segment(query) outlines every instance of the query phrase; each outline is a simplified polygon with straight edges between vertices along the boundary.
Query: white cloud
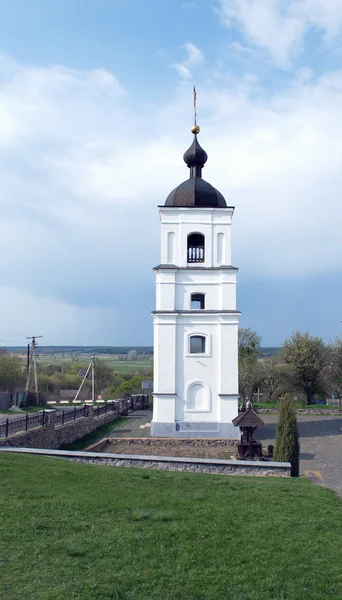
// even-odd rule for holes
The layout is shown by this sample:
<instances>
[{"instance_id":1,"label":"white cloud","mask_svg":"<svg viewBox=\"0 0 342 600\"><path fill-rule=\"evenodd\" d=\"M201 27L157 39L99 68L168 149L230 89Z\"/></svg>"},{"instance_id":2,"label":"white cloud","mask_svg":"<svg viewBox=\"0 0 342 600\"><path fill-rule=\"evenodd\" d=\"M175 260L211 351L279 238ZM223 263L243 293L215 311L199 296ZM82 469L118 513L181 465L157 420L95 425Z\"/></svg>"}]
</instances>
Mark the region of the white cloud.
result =
<instances>
[{"instance_id":1,"label":"white cloud","mask_svg":"<svg viewBox=\"0 0 342 600\"><path fill-rule=\"evenodd\" d=\"M204 59L203 54L200 49L193 44L188 42L182 46L186 49L188 55L186 60L185 63L189 66L200 64L203 60Z\"/></svg>"},{"instance_id":2,"label":"white cloud","mask_svg":"<svg viewBox=\"0 0 342 600\"><path fill-rule=\"evenodd\" d=\"M180 63L176 63L176 64L171 65L175 70L181 79L186 80L190 80L192 76L191 71L185 65Z\"/></svg>"},{"instance_id":3,"label":"white cloud","mask_svg":"<svg viewBox=\"0 0 342 600\"><path fill-rule=\"evenodd\" d=\"M278 65L285 68L289 67L293 58L302 48L304 37L309 30L315 29L323 33L326 44L342 32L342 3L338 0L219 0L220 14L223 23L229 27L237 24L242 30L249 42L266 50Z\"/></svg>"},{"instance_id":4,"label":"white cloud","mask_svg":"<svg viewBox=\"0 0 342 600\"><path fill-rule=\"evenodd\" d=\"M159 260L159 226L156 205L162 203L172 188L189 176L181 156L192 140L188 127L192 105L188 87L181 84L167 104L133 103L133 98L110 73L103 71L74 71L58 67L40 69L22 65L3 57L1 66L0 99L0 222L1 280L0 307L7 330L43 333L45 340L80 339L81 322L89 324L93 343L137 343L138 333L143 344L147 336L140 326L143 294L150 293L147 303L153 309L154 284L151 269ZM210 156L203 175L224 194L228 203L236 206L233 227L233 261L251 276L291 279L332 271L339 272L342 261L342 243L340 234L342 182L342 71L336 71L315 79L309 70L297 72L290 87L272 94L249 80L232 80L218 88L212 82L201 87L199 121L201 126L201 143ZM102 324L107 320L112 324L106 331ZM69 332L75 319L75 335Z\"/></svg>"},{"instance_id":5,"label":"white cloud","mask_svg":"<svg viewBox=\"0 0 342 600\"><path fill-rule=\"evenodd\" d=\"M2 323L5 328L0 330L1 346L25 345L26 341L25 335L38 334L44 334L40 344L45 345L92 345L94 339L102 339L104 344L112 345L114 336L118 325L117 311L104 307L91 307L87 308L77 307L69 303L57 300L48 296L40 297L15 287L0 286L1 302L3 307L2 314Z\"/></svg>"},{"instance_id":6,"label":"white cloud","mask_svg":"<svg viewBox=\"0 0 342 600\"><path fill-rule=\"evenodd\" d=\"M175 69L180 78L187 81L192 78L192 73L190 69L197 66L203 62L204 58L203 54L199 48L192 43L188 42L188 43L183 44L182 48L186 49L187 56L185 60L181 63L172 64L171 66Z\"/></svg>"}]
</instances>

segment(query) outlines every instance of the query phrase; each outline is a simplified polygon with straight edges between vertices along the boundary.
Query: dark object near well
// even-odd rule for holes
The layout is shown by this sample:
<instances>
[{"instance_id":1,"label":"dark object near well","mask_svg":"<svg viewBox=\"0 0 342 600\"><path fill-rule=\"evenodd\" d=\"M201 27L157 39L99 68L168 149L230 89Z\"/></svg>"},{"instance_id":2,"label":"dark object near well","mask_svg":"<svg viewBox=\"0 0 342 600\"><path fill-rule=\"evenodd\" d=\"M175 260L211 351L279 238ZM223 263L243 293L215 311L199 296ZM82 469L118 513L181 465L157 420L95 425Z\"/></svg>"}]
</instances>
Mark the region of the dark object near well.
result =
<instances>
[{"instance_id":1,"label":"dark object near well","mask_svg":"<svg viewBox=\"0 0 342 600\"><path fill-rule=\"evenodd\" d=\"M258 442L254 439L254 433L257 428L266 426L265 422L251 409L241 412L232 422L234 426L239 426L241 434L240 442L238 445L238 455L240 459L253 459L254 457L261 458L262 456L262 444Z\"/></svg>"}]
</instances>

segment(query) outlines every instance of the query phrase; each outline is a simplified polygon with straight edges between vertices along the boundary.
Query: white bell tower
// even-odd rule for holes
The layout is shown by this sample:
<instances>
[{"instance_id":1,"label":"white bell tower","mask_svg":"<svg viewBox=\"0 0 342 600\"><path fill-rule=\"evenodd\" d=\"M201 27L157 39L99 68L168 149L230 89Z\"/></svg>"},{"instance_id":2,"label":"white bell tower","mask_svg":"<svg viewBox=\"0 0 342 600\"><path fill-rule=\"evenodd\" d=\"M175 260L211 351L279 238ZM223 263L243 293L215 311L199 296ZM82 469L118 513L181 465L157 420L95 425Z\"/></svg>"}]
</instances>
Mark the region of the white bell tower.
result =
<instances>
[{"instance_id":1,"label":"white bell tower","mask_svg":"<svg viewBox=\"0 0 342 600\"><path fill-rule=\"evenodd\" d=\"M192 131L195 140L184 155L184 160L190 170L190 178L172 191L163 206L159 207L161 226L161 264L154 269L156 273L156 309L153 313L154 319L154 403L151 436L237 438L238 433L231 420L238 414L238 318L240 313L236 309L236 277L238 269L231 265L231 226L234 207L228 206L221 193L202 179L202 169L207 160L207 155L198 143L197 136L200 130L195 121Z\"/></svg>"}]
</instances>

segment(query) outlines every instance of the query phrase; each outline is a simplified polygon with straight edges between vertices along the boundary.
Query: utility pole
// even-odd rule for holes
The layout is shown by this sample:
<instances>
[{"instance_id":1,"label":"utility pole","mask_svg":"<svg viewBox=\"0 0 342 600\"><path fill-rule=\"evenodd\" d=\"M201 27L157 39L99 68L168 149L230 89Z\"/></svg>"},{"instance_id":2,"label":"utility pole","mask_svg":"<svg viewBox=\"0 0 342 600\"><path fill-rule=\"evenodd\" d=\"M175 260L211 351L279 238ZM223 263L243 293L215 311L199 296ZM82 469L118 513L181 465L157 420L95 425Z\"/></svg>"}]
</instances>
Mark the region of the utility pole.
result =
<instances>
[{"instance_id":1,"label":"utility pole","mask_svg":"<svg viewBox=\"0 0 342 600\"><path fill-rule=\"evenodd\" d=\"M89 364L87 369L80 386L78 390L74 399L74 403L77 399L85 381L91 369L92 383L92 402L95 402L95 370L96 364L95 359L96 359L95 355L92 355L91 360Z\"/></svg>"},{"instance_id":2,"label":"utility pole","mask_svg":"<svg viewBox=\"0 0 342 600\"><path fill-rule=\"evenodd\" d=\"M26 339L31 339L31 352L30 349L30 344L28 344L28 358L27 371L26 390L26 394L29 390L30 382L32 365L33 365L34 375L35 389L37 401L37 404L39 404L38 383L37 367L36 356L36 349L38 346L36 339L43 337L40 335L38 336L27 336Z\"/></svg>"},{"instance_id":3,"label":"utility pole","mask_svg":"<svg viewBox=\"0 0 342 600\"><path fill-rule=\"evenodd\" d=\"M92 355L91 361L92 367L92 401L94 404L95 400L95 355Z\"/></svg>"}]
</instances>

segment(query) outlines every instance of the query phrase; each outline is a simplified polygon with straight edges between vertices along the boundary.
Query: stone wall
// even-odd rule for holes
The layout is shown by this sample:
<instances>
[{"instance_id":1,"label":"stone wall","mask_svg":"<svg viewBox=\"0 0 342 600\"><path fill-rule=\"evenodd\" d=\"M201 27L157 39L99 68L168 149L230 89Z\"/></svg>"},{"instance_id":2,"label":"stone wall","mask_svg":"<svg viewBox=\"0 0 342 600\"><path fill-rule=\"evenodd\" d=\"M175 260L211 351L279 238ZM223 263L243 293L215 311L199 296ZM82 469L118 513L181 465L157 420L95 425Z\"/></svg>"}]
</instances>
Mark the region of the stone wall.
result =
<instances>
[{"instance_id":1,"label":"stone wall","mask_svg":"<svg viewBox=\"0 0 342 600\"><path fill-rule=\"evenodd\" d=\"M290 463L284 463L260 461L249 461L172 457L115 454L88 452L75 452L56 450L20 449L0 448L0 450L19 453L35 454L63 458L72 462L81 462L96 465L101 465L113 467L118 467L152 469L167 471L175 471L214 474L231 475L268 476L290 477L291 469Z\"/></svg>"},{"instance_id":2,"label":"stone wall","mask_svg":"<svg viewBox=\"0 0 342 600\"><path fill-rule=\"evenodd\" d=\"M6 438L0 438L0 446L11 447L41 448L54 449L58 449L64 444L70 444L96 429L100 426L114 420L118 415L118 411L110 411L98 417L94 417L93 407L89 406L89 416L79 418L75 420L59 426L55 426L53 416L45 426L32 429L25 432L18 432Z\"/></svg>"},{"instance_id":3,"label":"stone wall","mask_svg":"<svg viewBox=\"0 0 342 600\"><path fill-rule=\"evenodd\" d=\"M236 448L238 444L238 440L234 440L225 438L221 439L206 438L118 438L112 437L110 438L105 438L88 448L89 451L101 452L106 450L107 445L114 446L119 444L122 448L123 443L129 447L130 444L139 445L142 447L152 447L159 448L168 447L173 440L178 446L184 448L185 453L187 448L192 447L227 447L228 449L232 449Z\"/></svg>"}]
</instances>

